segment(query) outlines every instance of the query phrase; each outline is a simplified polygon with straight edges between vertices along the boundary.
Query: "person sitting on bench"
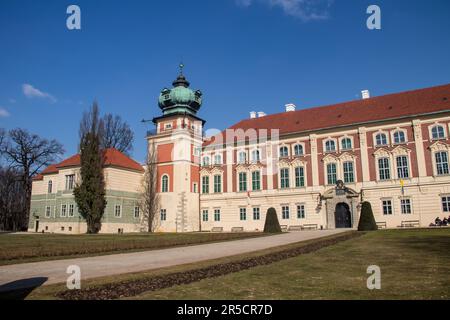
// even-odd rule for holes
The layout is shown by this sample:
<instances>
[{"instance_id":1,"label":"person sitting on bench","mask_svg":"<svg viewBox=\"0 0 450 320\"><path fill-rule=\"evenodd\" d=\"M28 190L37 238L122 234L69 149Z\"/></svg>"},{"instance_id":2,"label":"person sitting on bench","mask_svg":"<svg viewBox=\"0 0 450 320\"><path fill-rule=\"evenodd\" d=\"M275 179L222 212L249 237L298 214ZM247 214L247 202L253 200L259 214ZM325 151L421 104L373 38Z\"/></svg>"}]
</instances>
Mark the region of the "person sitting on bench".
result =
<instances>
[{"instance_id":1,"label":"person sitting on bench","mask_svg":"<svg viewBox=\"0 0 450 320\"><path fill-rule=\"evenodd\" d=\"M442 221L441 220L438 216L435 220L435 225L437 226L441 226Z\"/></svg>"},{"instance_id":2,"label":"person sitting on bench","mask_svg":"<svg viewBox=\"0 0 450 320\"><path fill-rule=\"evenodd\" d=\"M445 216L441 224L443 226L447 226L449 221L448 220Z\"/></svg>"}]
</instances>

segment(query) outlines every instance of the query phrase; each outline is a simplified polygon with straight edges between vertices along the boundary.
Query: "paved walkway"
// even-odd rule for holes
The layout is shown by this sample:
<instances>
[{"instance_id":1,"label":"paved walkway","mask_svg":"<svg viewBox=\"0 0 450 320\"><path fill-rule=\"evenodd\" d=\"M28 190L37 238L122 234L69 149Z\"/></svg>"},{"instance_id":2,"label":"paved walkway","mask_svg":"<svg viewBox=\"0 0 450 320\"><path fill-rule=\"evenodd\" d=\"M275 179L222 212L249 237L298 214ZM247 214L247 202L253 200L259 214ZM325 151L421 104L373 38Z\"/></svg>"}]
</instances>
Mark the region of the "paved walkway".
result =
<instances>
[{"instance_id":1,"label":"paved walkway","mask_svg":"<svg viewBox=\"0 0 450 320\"><path fill-rule=\"evenodd\" d=\"M190 246L149 251L70 259L0 266L0 292L20 288L66 282L69 275L66 271L68 266L75 265L80 267L82 280L85 279L129 273L174 266L236 255L318 238L344 232L348 229L293 232L272 236Z\"/></svg>"}]
</instances>

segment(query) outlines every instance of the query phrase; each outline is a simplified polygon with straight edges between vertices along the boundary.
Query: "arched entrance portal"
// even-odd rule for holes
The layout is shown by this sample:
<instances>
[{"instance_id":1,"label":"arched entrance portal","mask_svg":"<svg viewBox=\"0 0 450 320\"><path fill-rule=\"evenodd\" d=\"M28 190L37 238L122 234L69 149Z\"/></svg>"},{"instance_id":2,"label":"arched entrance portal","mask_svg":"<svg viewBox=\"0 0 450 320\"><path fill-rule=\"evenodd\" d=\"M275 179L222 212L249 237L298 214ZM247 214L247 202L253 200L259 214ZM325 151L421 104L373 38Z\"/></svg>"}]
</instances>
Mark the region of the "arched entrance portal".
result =
<instances>
[{"instance_id":1,"label":"arched entrance portal","mask_svg":"<svg viewBox=\"0 0 450 320\"><path fill-rule=\"evenodd\" d=\"M343 202L336 204L335 213L335 224L336 228L351 228L352 226L352 221L350 208L348 204Z\"/></svg>"}]
</instances>

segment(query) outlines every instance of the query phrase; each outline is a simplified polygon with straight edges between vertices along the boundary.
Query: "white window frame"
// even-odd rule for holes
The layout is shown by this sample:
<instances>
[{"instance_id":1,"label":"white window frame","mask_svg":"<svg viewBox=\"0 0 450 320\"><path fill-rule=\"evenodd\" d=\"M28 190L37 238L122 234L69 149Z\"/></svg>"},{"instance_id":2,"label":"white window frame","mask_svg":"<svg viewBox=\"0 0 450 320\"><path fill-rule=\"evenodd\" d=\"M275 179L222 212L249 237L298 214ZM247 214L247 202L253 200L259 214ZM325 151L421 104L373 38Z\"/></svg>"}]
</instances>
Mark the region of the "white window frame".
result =
<instances>
[{"instance_id":1,"label":"white window frame","mask_svg":"<svg viewBox=\"0 0 450 320\"><path fill-rule=\"evenodd\" d=\"M295 205L297 206L296 207L297 219L301 220L305 220L306 218L306 205L303 203L299 203Z\"/></svg>"},{"instance_id":2,"label":"white window frame","mask_svg":"<svg viewBox=\"0 0 450 320\"><path fill-rule=\"evenodd\" d=\"M210 156L203 156L202 159L202 165L203 167L207 167L211 165L211 160Z\"/></svg>"},{"instance_id":3,"label":"white window frame","mask_svg":"<svg viewBox=\"0 0 450 320\"><path fill-rule=\"evenodd\" d=\"M305 155L305 147L303 143L296 143L293 147L294 152L294 156L299 157L301 157ZM299 154L297 154L297 148L300 147L302 152Z\"/></svg>"},{"instance_id":4,"label":"white window frame","mask_svg":"<svg viewBox=\"0 0 450 320\"><path fill-rule=\"evenodd\" d=\"M393 216L394 214L394 209L393 202L392 198L382 198L381 201L381 211L383 216ZM385 209L385 205L384 202L390 202L390 209L391 213L389 214L390 213L385 214L384 207Z\"/></svg>"},{"instance_id":5,"label":"white window frame","mask_svg":"<svg viewBox=\"0 0 450 320\"><path fill-rule=\"evenodd\" d=\"M408 143L408 139L407 130L398 128L394 130L393 130L391 134L391 140L393 145L401 145L406 144ZM395 135L398 133L403 133L404 137L404 141L402 142L396 142Z\"/></svg>"},{"instance_id":6,"label":"white window frame","mask_svg":"<svg viewBox=\"0 0 450 320\"><path fill-rule=\"evenodd\" d=\"M60 217L64 217L63 218L67 217L67 204L61 204L61 208Z\"/></svg>"},{"instance_id":7,"label":"white window frame","mask_svg":"<svg viewBox=\"0 0 450 320\"><path fill-rule=\"evenodd\" d=\"M251 162L254 163L260 163L261 161L261 153L260 149L253 149L251 152ZM256 159L255 160L255 155L257 155Z\"/></svg>"},{"instance_id":8,"label":"white window frame","mask_svg":"<svg viewBox=\"0 0 450 320\"><path fill-rule=\"evenodd\" d=\"M209 210L207 209L202 209L202 222L208 222L209 220Z\"/></svg>"},{"instance_id":9,"label":"white window frame","mask_svg":"<svg viewBox=\"0 0 450 320\"><path fill-rule=\"evenodd\" d=\"M291 171L289 167L280 167L279 172L279 189L283 189L283 190L292 188L291 187L291 180L290 182L291 174L290 170ZM282 171L287 172L288 176L283 178L281 173L284 172ZM284 187L283 184L283 179L285 183L287 181L287 186L284 182Z\"/></svg>"},{"instance_id":10,"label":"white window frame","mask_svg":"<svg viewBox=\"0 0 450 320\"><path fill-rule=\"evenodd\" d=\"M50 218L51 216L51 206L46 206L45 211L45 216L46 218Z\"/></svg>"},{"instance_id":11,"label":"white window frame","mask_svg":"<svg viewBox=\"0 0 450 320\"><path fill-rule=\"evenodd\" d=\"M219 208L215 208L214 211L214 222L220 222L221 220L221 209Z\"/></svg>"},{"instance_id":12,"label":"white window frame","mask_svg":"<svg viewBox=\"0 0 450 320\"><path fill-rule=\"evenodd\" d=\"M400 201L400 211L402 215L412 215L413 213L412 199L410 198L401 198ZM404 210L406 207L407 209L409 205L409 212L404 212ZM408 204L404 204L405 201L407 201L410 203Z\"/></svg>"},{"instance_id":13,"label":"white window frame","mask_svg":"<svg viewBox=\"0 0 450 320\"><path fill-rule=\"evenodd\" d=\"M166 221L167 221L167 209L163 208L161 208L160 211L160 220L161 222Z\"/></svg>"},{"instance_id":14,"label":"white window frame","mask_svg":"<svg viewBox=\"0 0 450 320\"><path fill-rule=\"evenodd\" d=\"M163 193L169 193L170 191L170 178L168 174L163 174L161 177L161 188L160 192ZM164 178L167 178L167 189L165 192L164 185Z\"/></svg>"},{"instance_id":15,"label":"white window frame","mask_svg":"<svg viewBox=\"0 0 450 320\"><path fill-rule=\"evenodd\" d=\"M286 204L287 205L282 205L281 208L281 219L284 220L289 220L290 218L290 206Z\"/></svg>"},{"instance_id":16,"label":"white window frame","mask_svg":"<svg viewBox=\"0 0 450 320\"><path fill-rule=\"evenodd\" d=\"M445 124L439 123L434 123L433 125L429 126L429 133L430 141L436 141L443 140L447 138L447 128ZM433 135L433 129L437 127L442 127L443 131L443 137L434 138Z\"/></svg>"},{"instance_id":17,"label":"white window frame","mask_svg":"<svg viewBox=\"0 0 450 320\"><path fill-rule=\"evenodd\" d=\"M282 144L284 145L280 145L278 149L278 154L280 159L287 158L289 158L290 154L290 149L288 145ZM282 155L282 149L287 151L287 154L286 155Z\"/></svg>"},{"instance_id":18,"label":"white window frame","mask_svg":"<svg viewBox=\"0 0 450 320\"><path fill-rule=\"evenodd\" d=\"M218 153L214 155L214 165L223 165L222 156L222 155Z\"/></svg>"},{"instance_id":19,"label":"white window frame","mask_svg":"<svg viewBox=\"0 0 450 320\"><path fill-rule=\"evenodd\" d=\"M345 136L340 139L340 149L342 152L345 151L350 151L354 149L353 137L349 136ZM349 140L350 142L350 148L345 148L344 145L344 140Z\"/></svg>"},{"instance_id":20,"label":"white window frame","mask_svg":"<svg viewBox=\"0 0 450 320\"><path fill-rule=\"evenodd\" d=\"M338 148L337 139L333 138L328 138L323 141L323 149L325 154L330 153L336 153L338 152ZM328 150L328 146L327 148L328 143L333 143L334 147L334 149L332 150Z\"/></svg>"},{"instance_id":21,"label":"white window frame","mask_svg":"<svg viewBox=\"0 0 450 320\"><path fill-rule=\"evenodd\" d=\"M240 207L239 210L239 217L240 221L246 221L247 219L247 208L245 207Z\"/></svg>"},{"instance_id":22,"label":"white window frame","mask_svg":"<svg viewBox=\"0 0 450 320\"><path fill-rule=\"evenodd\" d=\"M114 209L114 217L117 218L122 218L122 205L120 204L115 204ZM119 215L117 215L117 208L119 208Z\"/></svg>"},{"instance_id":23,"label":"white window frame","mask_svg":"<svg viewBox=\"0 0 450 320\"><path fill-rule=\"evenodd\" d=\"M389 133L385 131L378 131L374 133L373 134L373 143L374 147L378 148L383 147L389 146ZM378 135L385 135L386 139L386 144L379 144L377 143L377 139Z\"/></svg>"},{"instance_id":24,"label":"white window frame","mask_svg":"<svg viewBox=\"0 0 450 320\"><path fill-rule=\"evenodd\" d=\"M74 204L69 204L68 209L68 217L74 217Z\"/></svg>"},{"instance_id":25,"label":"white window frame","mask_svg":"<svg viewBox=\"0 0 450 320\"><path fill-rule=\"evenodd\" d=\"M252 208L253 220L256 221L257 221L261 220L261 208L259 207L254 207Z\"/></svg>"}]
</instances>

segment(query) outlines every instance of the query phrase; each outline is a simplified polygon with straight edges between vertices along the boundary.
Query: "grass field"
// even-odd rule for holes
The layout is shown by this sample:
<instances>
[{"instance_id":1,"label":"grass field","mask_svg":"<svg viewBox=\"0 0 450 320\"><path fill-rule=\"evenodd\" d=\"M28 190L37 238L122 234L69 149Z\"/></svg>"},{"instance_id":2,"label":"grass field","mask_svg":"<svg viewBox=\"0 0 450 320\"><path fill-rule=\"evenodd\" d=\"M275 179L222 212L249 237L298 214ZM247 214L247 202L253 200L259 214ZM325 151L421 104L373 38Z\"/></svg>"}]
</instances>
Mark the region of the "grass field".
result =
<instances>
[{"instance_id":1,"label":"grass field","mask_svg":"<svg viewBox=\"0 0 450 320\"><path fill-rule=\"evenodd\" d=\"M180 285L165 289L144 293L130 299L306 299L450 299L450 229L423 230L386 230L368 233L360 237L342 242L315 252L267 265L261 266L215 278L207 279L186 285ZM225 258L193 264L133 274L129 274L88 280L83 283L84 288L102 287L109 284L150 278L176 272L184 272L195 269L275 252L288 248L307 245L310 241L302 243L276 248L239 256ZM65 290L64 284L40 287L30 294L27 299L52 299L56 293ZM368 265L378 265L381 269L381 290L368 290L366 284L368 274L366 273Z\"/></svg>"},{"instance_id":2,"label":"grass field","mask_svg":"<svg viewBox=\"0 0 450 320\"><path fill-rule=\"evenodd\" d=\"M261 233L174 233L157 234L134 234L112 235L66 235L44 234L0 234L0 265L46 260L68 258L144 250L148 250L204 243L239 239L252 237L265 236Z\"/></svg>"}]
</instances>

